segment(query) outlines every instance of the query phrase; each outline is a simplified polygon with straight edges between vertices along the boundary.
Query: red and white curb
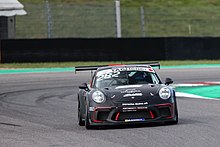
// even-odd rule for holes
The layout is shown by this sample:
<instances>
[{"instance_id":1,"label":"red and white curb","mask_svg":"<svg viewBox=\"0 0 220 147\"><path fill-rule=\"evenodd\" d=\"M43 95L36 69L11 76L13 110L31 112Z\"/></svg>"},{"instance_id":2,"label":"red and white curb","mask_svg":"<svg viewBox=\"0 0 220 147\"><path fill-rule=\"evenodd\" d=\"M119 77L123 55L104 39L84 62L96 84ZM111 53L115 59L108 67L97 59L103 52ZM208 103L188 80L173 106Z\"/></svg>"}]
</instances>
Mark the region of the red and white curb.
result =
<instances>
[{"instance_id":1,"label":"red and white curb","mask_svg":"<svg viewBox=\"0 0 220 147\"><path fill-rule=\"evenodd\" d=\"M219 85L220 85L220 82L193 82L191 83L176 84L172 84L172 87L193 87L204 86ZM179 97L193 98L198 99L203 99L216 100L220 100L220 99L205 97L193 94L186 93L182 92L176 92L176 96Z\"/></svg>"},{"instance_id":2,"label":"red and white curb","mask_svg":"<svg viewBox=\"0 0 220 147\"><path fill-rule=\"evenodd\" d=\"M177 84L173 84L174 87L188 87L203 86L207 86L216 85L220 85L220 82L191 82L193 83L189 83Z\"/></svg>"},{"instance_id":3,"label":"red and white curb","mask_svg":"<svg viewBox=\"0 0 220 147\"><path fill-rule=\"evenodd\" d=\"M179 97L191 98L198 99L202 99L215 100L220 100L220 99L213 98L205 97L200 96L192 94L180 92L176 92L176 96Z\"/></svg>"}]
</instances>

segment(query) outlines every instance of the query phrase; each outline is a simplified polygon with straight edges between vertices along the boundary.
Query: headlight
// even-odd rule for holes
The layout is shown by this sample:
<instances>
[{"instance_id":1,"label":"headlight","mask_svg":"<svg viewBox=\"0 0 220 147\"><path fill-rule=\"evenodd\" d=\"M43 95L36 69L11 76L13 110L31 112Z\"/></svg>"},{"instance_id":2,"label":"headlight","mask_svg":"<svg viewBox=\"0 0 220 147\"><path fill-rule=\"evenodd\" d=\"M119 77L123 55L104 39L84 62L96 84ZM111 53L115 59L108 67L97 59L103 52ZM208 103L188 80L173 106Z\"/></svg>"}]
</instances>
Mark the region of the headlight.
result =
<instances>
[{"instance_id":1,"label":"headlight","mask_svg":"<svg viewBox=\"0 0 220 147\"><path fill-rule=\"evenodd\" d=\"M167 87L164 87L160 89L159 94L160 97L165 100L169 98L170 98L171 94L171 90Z\"/></svg>"},{"instance_id":2,"label":"headlight","mask_svg":"<svg viewBox=\"0 0 220 147\"><path fill-rule=\"evenodd\" d=\"M97 103L103 103L105 101L105 97L103 93L100 91L95 91L92 95L92 99Z\"/></svg>"}]
</instances>

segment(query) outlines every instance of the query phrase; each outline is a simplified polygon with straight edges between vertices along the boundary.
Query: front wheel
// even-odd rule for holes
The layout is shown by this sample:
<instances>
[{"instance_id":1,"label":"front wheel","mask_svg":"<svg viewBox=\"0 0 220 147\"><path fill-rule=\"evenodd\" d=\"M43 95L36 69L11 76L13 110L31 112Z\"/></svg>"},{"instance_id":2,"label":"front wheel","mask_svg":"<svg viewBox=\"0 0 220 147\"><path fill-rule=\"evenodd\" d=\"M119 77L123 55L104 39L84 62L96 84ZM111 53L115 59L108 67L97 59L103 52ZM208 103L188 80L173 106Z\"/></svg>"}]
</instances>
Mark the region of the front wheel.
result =
<instances>
[{"instance_id":1,"label":"front wheel","mask_svg":"<svg viewBox=\"0 0 220 147\"><path fill-rule=\"evenodd\" d=\"M80 126L84 126L85 124L85 122L82 117L82 112L81 114L82 110L81 112L80 102L78 100L78 125Z\"/></svg>"},{"instance_id":2,"label":"front wheel","mask_svg":"<svg viewBox=\"0 0 220 147\"><path fill-rule=\"evenodd\" d=\"M174 125L178 123L178 113L177 104L175 100L175 111L174 109L175 116L175 120L167 122L166 124L170 125Z\"/></svg>"},{"instance_id":3,"label":"front wheel","mask_svg":"<svg viewBox=\"0 0 220 147\"><path fill-rule=\"evenodd\" d=\"M86 129L93 129L95 127L91 126L91 125L89 121L89 115L88 108L86 106L86 111L85 124Z\"/></svg>"},{"instance_id":4,"label":"front wheel","mask_svg":"<svg viewBox=\"0 0 220 147\"><path fill-rule=\"evenodd\" d=\"M175 120L167 122L168 125L174 125L178 123L178 113L179 112L175 111Z\"/></svg>"}]
</instances>

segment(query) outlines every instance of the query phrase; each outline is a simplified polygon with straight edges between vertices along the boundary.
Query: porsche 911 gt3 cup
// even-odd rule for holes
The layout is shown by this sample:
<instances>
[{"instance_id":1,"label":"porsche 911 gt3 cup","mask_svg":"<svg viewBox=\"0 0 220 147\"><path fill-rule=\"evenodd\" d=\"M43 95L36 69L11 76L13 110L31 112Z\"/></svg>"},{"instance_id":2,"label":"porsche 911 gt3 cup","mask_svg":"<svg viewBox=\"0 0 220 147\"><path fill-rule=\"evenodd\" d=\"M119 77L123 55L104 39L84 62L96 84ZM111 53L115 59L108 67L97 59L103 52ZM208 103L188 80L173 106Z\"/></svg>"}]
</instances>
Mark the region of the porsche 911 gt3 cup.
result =
<instances>
[{"instance_id":1,"label":"porsche 911 gt3 cup","mask_svg":"<svg viewBox=\"0 0 220 147\"><path fill-rule=\"evenodd\" d=\"M90 84L85 83L79 86L78 99L78 123L81 127L85 125L87 129L89 129L100 126L111 125L136 124L155 122L163 122L169 124L178 124L178 114L176 98L174 89L173 89L168 85L174 82L168 77L163 85L157 73L152 67L161 65L158 63L148 63L144 64L118 65L110 66L96 66L76 67L76 71L89 70L95 70L95 71Z\"/></svg>"}]
</instances>

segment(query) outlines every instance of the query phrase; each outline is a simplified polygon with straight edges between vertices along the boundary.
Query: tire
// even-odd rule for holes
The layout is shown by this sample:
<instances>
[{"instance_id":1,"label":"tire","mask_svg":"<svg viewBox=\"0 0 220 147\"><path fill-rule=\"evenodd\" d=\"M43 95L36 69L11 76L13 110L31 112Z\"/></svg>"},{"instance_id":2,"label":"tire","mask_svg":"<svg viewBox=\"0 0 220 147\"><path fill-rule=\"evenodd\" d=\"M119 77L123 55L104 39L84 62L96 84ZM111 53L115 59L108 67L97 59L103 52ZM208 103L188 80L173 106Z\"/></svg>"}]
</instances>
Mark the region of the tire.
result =
<instances>
[{"instance_id":1,"label":"tire","mask_svg":"<svg viewBox=\"0 0 220 147\"><path fill-rule=\"evenodd\" d=\"M78 100L78 125L81 126L85 126L85 121L83 120L81 111L80 102Z\"/></svg>"},{"instance_id":2,"label":"tire","mask_svg":"<svg viewBox=\"0 0 220 147\"><path fill-rule=\"evenodd\" d=\"M176 117L174 121L170 121L166 123L169 125L173 125L178 124L178 113L176 109L175 110L175 117Z\"/></svg>"},{"instance_id":3,"label":"tire","mask_svg":"<svg viewBox=\"0 0 220 147\"><path fill-rule=\"evenodd\" d=\"M89 118L89 114L87 106L86 107L86 111L85 124L86 129L90 130L88 129L94 129L94 127L90 125Z\"/></svg>"},{"instance_id":4,"label":"tire","mask_svg":"<svg viewBox=\"0 0 220 147\"><path fill-rule=\"evenodd\" d=\"M179 124L178 123L178 112L176 100L175 101L175 111L174 109L175 113L174 111L175 115L175 120L166 122L166 124L171 125Z\"/></svg>"}]
</instances>

